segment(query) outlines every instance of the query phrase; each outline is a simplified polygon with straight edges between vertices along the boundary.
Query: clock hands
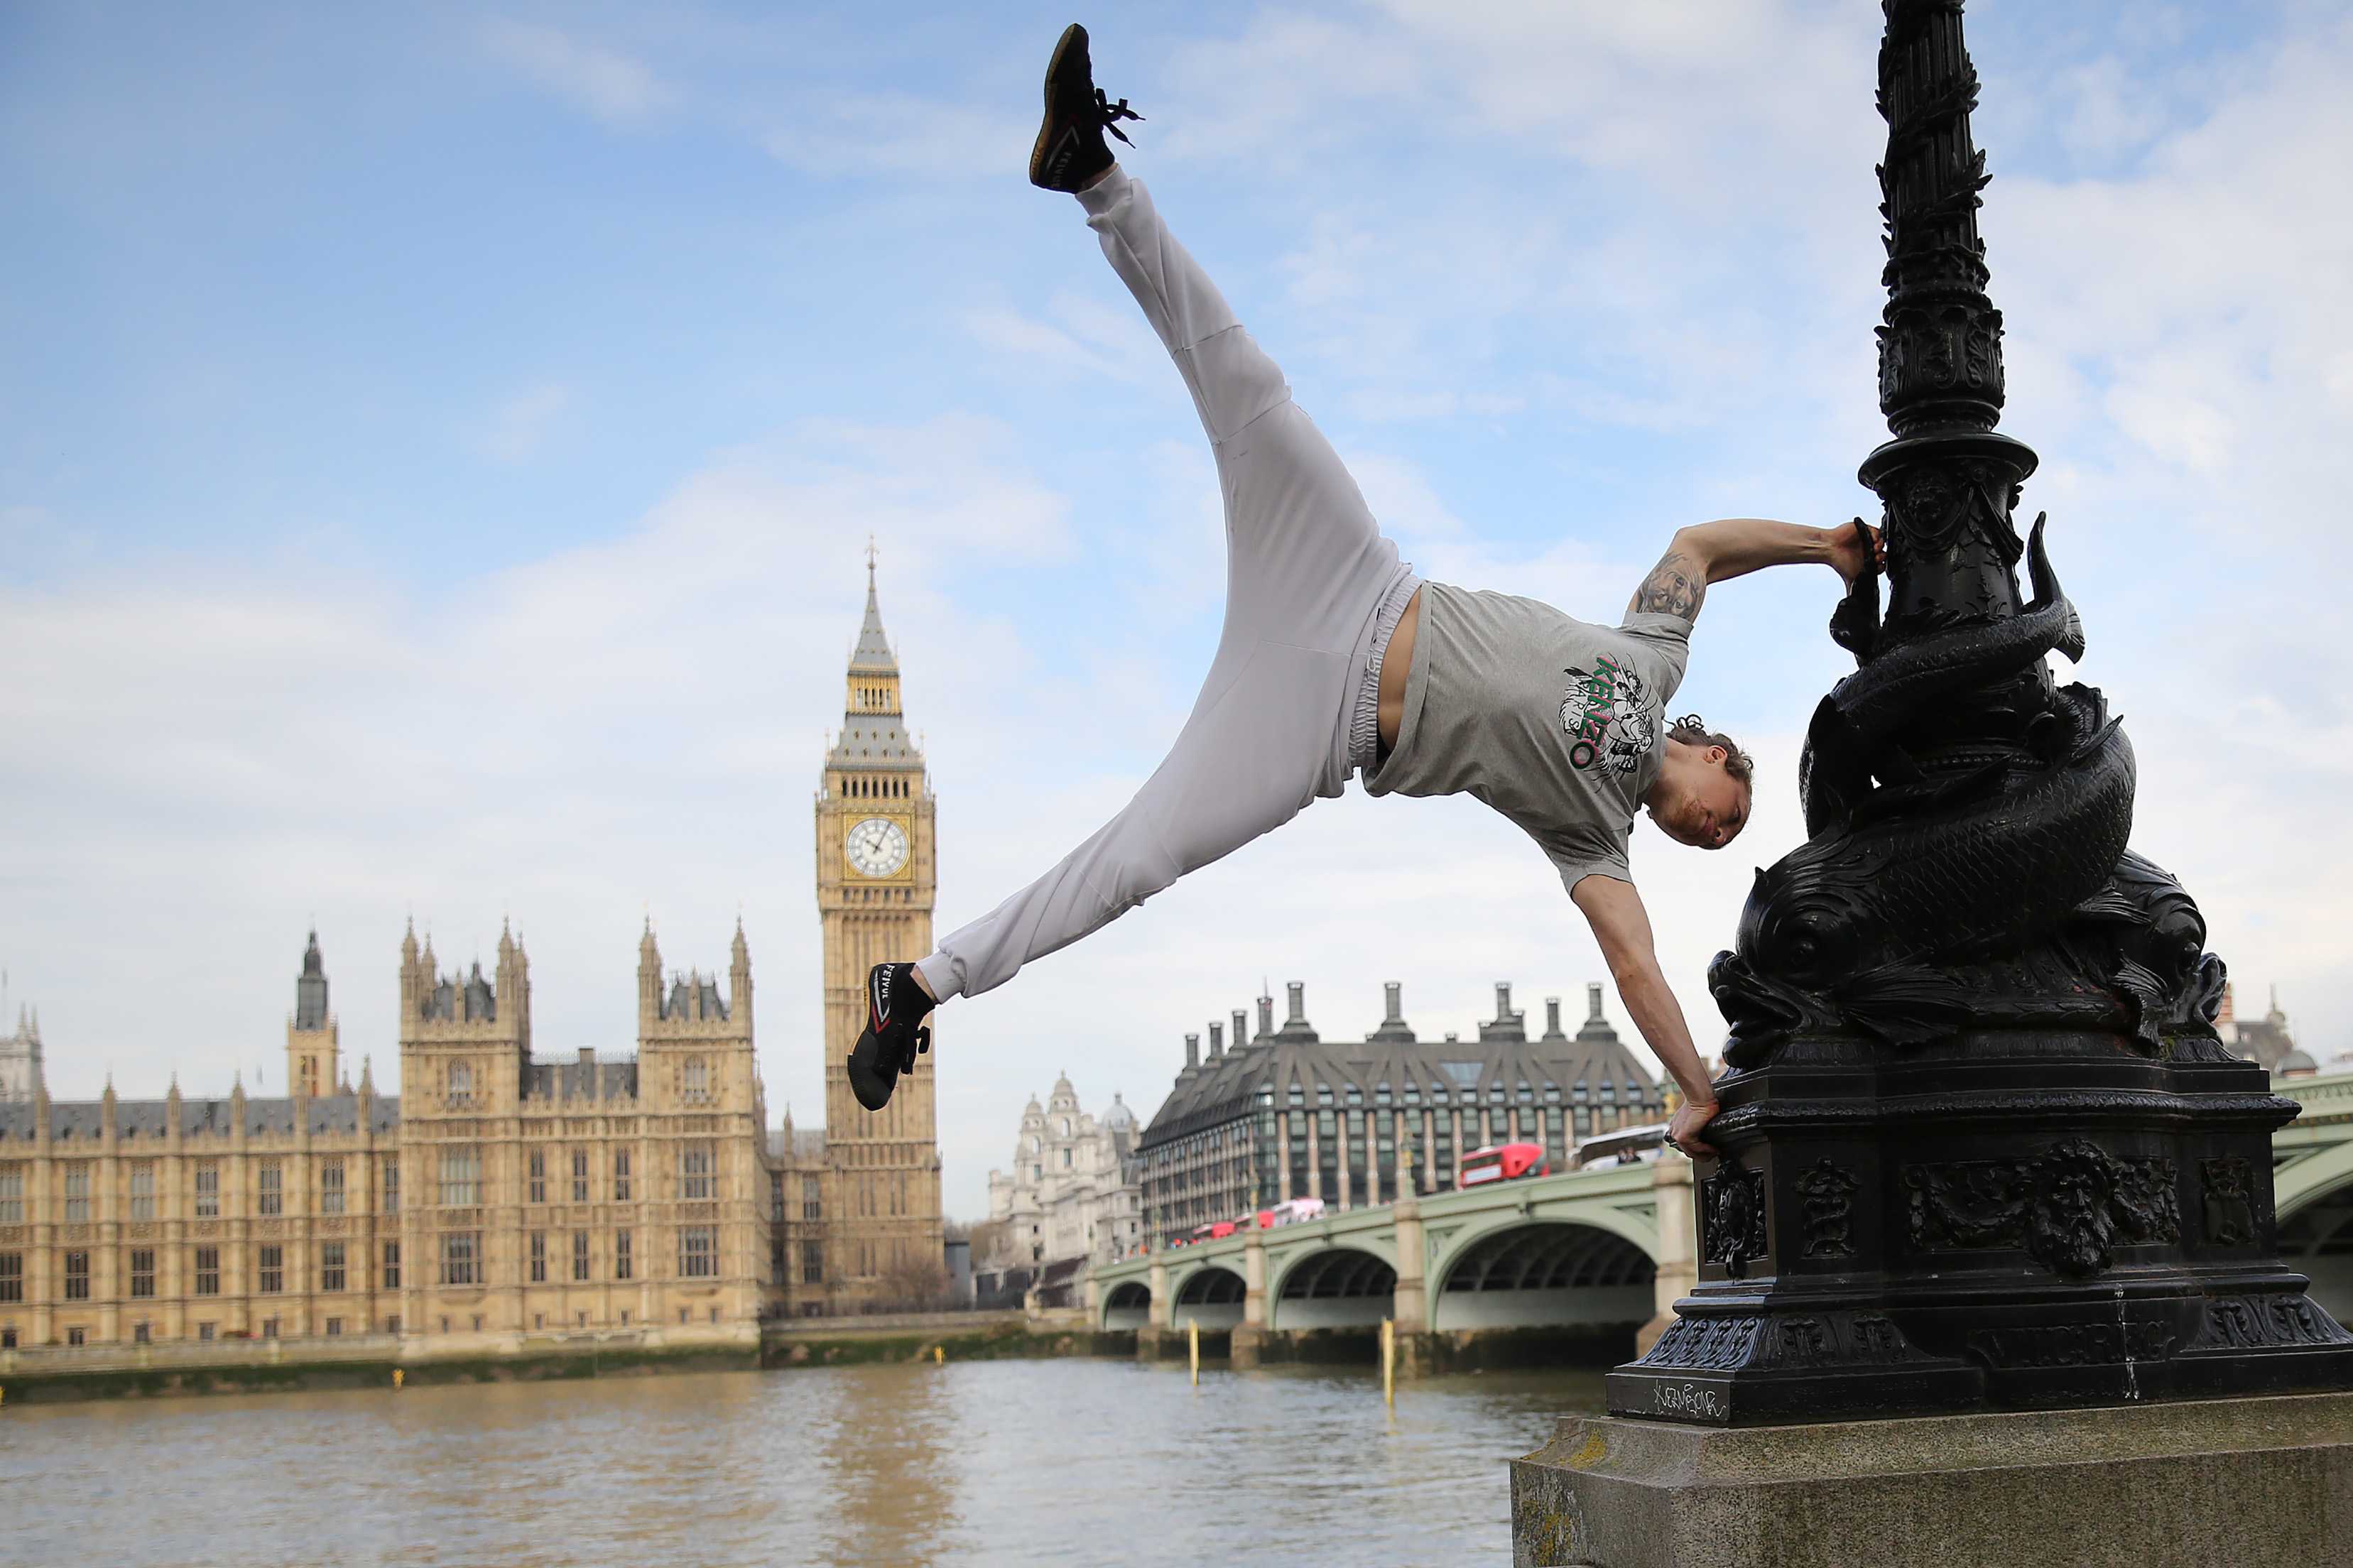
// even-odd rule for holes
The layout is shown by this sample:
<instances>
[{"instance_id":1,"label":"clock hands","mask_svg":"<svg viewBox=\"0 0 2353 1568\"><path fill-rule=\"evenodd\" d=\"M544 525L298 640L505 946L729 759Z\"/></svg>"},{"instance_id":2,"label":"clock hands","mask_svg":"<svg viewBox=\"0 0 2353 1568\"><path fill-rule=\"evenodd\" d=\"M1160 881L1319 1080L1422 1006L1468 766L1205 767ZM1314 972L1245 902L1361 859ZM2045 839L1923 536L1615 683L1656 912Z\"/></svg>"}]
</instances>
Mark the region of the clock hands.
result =
<instances>
[{"instance_id":1,"label":"clock hands","mask_svg":"<svg viewBox=\"0 0 2353 1568\"><path fill-rule=\"evenodd\" d=\"M903 829L887 818L870 818L851 826L844 840L845 852L853 866L869 876L881 876L897 868L905 859L906 843Z\"/></svg>"}]
</instances>

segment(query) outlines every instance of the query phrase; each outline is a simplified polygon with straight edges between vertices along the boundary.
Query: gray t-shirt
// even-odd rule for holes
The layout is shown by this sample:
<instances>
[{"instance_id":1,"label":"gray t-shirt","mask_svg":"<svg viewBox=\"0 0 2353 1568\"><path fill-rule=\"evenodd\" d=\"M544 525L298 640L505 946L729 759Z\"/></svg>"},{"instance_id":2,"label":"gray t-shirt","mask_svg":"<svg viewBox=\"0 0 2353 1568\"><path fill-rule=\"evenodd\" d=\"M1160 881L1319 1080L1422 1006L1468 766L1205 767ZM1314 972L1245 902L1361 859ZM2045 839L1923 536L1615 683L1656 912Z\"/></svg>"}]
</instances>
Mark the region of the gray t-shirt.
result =
<instances>
[{"instance_id":1,"label":"gray t-shirt","mask_svg":"<svg viewBox=\"0 0 2353 1568\"><path fill-rule=\"evenodd\" d=\"M1664 709L1684 676L1691 623L1665 614L1633 614L1617 629L1588 625L1532 598L1425 584L1397 747L1365 784L1368 794L1421 796L1467 793L1504 815L1537 841L1571 890L1584 876L1596 873L1631 881L1626 847L1641 795L1657 775L1664 753Z\"/></svg>"}]
</instances>

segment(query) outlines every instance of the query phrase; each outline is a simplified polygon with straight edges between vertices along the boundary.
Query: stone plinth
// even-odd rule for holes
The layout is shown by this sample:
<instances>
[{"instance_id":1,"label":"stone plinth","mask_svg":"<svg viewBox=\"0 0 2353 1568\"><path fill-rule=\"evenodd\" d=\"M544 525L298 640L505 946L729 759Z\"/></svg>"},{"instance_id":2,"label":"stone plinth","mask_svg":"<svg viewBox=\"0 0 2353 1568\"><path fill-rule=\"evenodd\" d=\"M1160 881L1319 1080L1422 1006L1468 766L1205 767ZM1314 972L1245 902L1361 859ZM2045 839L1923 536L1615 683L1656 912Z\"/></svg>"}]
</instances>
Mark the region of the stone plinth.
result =
<instances>
[{"instance_id":1,"label":"stone plinth","mask_svg":"<svg viewBox=\"0 0 2353 1568\"><path fill-rule=\"evenodd\" d=\"M2086 1568L2211 1568L2211 1564L2291 1565L2353 1563L2353 1394L2316 1394L2111 1407L1723 1429L1603 1416L1565 1418L1548 1445L1511 1465L1516 1568L2014 1568L2021 1563Z\"/></svg>"}]
</instances>

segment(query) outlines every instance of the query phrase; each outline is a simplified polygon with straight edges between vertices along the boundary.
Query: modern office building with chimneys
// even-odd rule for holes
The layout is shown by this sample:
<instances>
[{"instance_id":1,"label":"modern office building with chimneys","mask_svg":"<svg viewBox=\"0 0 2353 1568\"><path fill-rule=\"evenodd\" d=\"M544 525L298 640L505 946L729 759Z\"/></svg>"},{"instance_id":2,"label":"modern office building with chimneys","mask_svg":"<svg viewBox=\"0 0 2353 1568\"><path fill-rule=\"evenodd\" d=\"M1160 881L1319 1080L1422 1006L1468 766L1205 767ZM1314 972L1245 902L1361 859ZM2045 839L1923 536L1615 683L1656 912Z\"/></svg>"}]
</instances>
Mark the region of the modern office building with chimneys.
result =
<instances>
[{"instance_id":1,"label":"modern office building with chimneys","mask_svg":"<svg viewBox=\"0 0 2353 1568\"><path fill-rule=\"evenodd\" d=\"M1403 1192L1426 1193L1451 1186L1460 1155L1487 1144L1516 1140L1540 1142L1558 1166L1579 1137L1663 1116L1662 1090L1603 1016L1600 984L1588 985L1588 1017L1573 1036L1563 1031L1560 998L1546 999L1545 1031L1533 1038L1505 982L1496 984L1496 1016L1477 1024L1475 1038L1421 1039L1403 1017L1400 983L1386 983L1383 1021L1362 1040L1325 1040L1309 1025L1302 983L1288 984L1288 1016L1278 1028L1271 994L1258 997L1256 1031L1241 1009L1230 1014L1231 1047L1223 1023L1208 1023L1206 1058L1198 1033L1185 1036L1186 1060L1171 1092L1138 1142L1145 1234L1158 1241L1292 1197L1317 1196L1335 1209L1392 1202Z\"/></svg>"}]
</instances>

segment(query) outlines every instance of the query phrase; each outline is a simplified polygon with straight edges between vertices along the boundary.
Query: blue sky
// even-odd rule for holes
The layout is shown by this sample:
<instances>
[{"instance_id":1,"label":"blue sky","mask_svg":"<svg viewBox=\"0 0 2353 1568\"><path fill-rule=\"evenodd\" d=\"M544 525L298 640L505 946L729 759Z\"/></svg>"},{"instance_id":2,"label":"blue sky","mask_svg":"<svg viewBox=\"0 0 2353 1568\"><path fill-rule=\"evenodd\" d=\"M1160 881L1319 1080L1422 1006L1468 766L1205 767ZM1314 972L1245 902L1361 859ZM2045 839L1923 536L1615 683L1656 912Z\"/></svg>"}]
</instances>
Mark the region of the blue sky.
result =
<instances>
[{"instance_id":1,"label":"blue sky","mask_svg":"<svg viewBox=\"0 0 2353 1568\"><path fill-rule=\"evenodd\" d=\"M542 1049L628 1048L635 931L649 910L672 961L720 966L739 909L753 942L771 1109L818 1103L809 794L858 615L868 533L941 799L944 925L980 912L1118 805L1180 723L1215 636L1220 574L1214 480L1183 393L1070 205L1024 183L1039 67L1066 14L1036 7L596 6L17 6L0 22L0 965L42 1011L58 1091L218 1089L239 1063L277 1088L280 1026L306 922L318 919L348 1043L389 1072L395 949L411 913L449 957L487 950L508 916L531 943ZM1734 512L1833 522L1868 507L1852 469L1876 439L1875 5L1734 0L1638 6L1392 0L1381 5L1114 5L1088 16L1103 81L1146 114L1130 160L1354 467L1375 508L1425 574L1609 616L1676 524ZM2124 712L2142 761L2138 844L2189 883L2245 995L2274 984L2310 1049L2348 1048L2347 743L2342 452L2353 406L2353 224L2329 185L2353 155L2353 9L2340 4L2028 5L1972 6L1995 297L2010 315L2010 431L2044 456L2027 494L2092 632L2085 672ZM1293 978L1328 1033L1362 1032L1395 978L1421 1029L1470 1031L1499 981L1573 998L1600 963L1540 855L1473 805L1347 799L1193 879L1029 981L943 1016L940 1064L949 1206L975 1214L1026 1098L1067 1067L1086 1103L1156 1104L1187 1030ZM1841 665L1822 630L1836 584L1788 571L1712 596L1681 705L1754 742L1769 786L1736 852L1694 856L1638 827L1635 866L1694 1030L1715 1028L1701 971L1727 935L1750 869L1796 841L1791 769L1803 717ZM1057 1001L1071 983L1112 987L1120 1020L1075 1038Z\"/></svg>"}]
</instances>

